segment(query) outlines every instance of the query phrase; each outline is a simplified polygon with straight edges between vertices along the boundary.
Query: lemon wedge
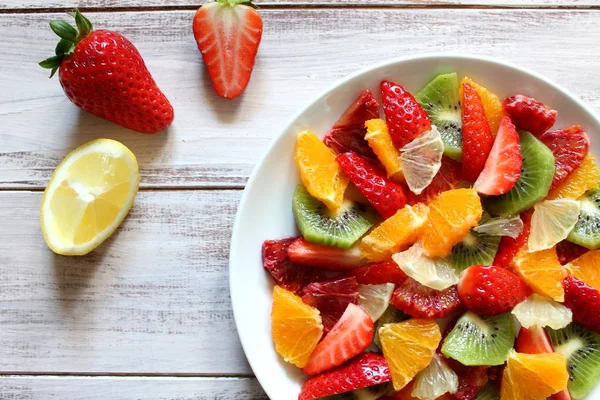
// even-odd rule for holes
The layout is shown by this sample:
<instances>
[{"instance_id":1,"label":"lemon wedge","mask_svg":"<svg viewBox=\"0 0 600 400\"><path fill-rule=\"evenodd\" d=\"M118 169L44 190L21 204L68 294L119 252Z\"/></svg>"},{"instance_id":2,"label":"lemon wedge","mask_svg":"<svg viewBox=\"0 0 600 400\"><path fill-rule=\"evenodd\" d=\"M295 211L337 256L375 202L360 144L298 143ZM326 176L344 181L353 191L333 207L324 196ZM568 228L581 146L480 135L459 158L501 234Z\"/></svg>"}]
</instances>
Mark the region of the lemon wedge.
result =
<instances>
[{"instance_id":1,"label":"lemon wedge","mask_svg":"<svg viewBox=\"0 0 600 400\"><path fill-rule=\"evenodd\" d=\"M67 155L56 169L44 193L40 209L40 219L43 236L49 248L57 254L66 255L84 255L96 248L114 232L130 210L138 191L140 178L137 161L133 153L121 143L110 139L98 139L78 147Z\"/></svg>"}]
</instances>

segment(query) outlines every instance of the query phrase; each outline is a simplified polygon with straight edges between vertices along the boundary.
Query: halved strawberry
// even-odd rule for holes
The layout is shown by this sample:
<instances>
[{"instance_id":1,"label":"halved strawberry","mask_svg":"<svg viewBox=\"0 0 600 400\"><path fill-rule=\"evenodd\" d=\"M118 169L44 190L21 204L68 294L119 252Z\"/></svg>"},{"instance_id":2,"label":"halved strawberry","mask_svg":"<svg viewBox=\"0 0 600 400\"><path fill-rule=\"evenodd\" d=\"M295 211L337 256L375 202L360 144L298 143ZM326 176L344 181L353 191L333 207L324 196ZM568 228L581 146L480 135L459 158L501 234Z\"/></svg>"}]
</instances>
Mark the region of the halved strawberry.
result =
<instances>
[{"instance_id":1,"label":"halved strawberry","mask_svg":"<svg viewBox=\"0 0 600 400\"><path fill-rule=\"evenodd\" d=\"M488 379L487 371L490 367L486 366L466 366L452 359L444 357L444 360L449 367L457 374L458 380L458 387L456 392L447 397L458 400L471 400L475 399L481 388L487 383Z\"/></svg>"},{"instance_id":2,"label":"halved strawberry","mask_svg":"<svg viewBox=\"0 0 600 400\"><path fill-rule=\"evenodd\" d=\"M542 103L532 98L522 95L516 95L505 98L503 102L503 107L508 113L515 126L519 129L525 130L537 136L541 135L553 126L556 120L557 115L557 111L550 109Z\"/></svg>"},{"instance_id":3,"label":"halved strawberry","mask_svg":"<svg viewBox=\"0 0 600 400\"><path fill-rule=\"evenodd\" d=\"M364 138L367 131L365 124L367 120L379 118L379 106L369 89L365 89L360 95L345 111L335 124L332 129L327 132L324 139L324 143L336 153L339 154L351 151L357 153L375 165L379 165L379 160Z\"/></svg>"},{"instance_id":4,"label":"halved strawberry","mask_svg":"<svg viewBox=\"0 0 600 400\"><path fill-rule=\"evenodd\" d=\"M295 293L299 292L301 288L310 283L320 281L327 279L325 271L296 264L290 261L288 254L288 247L298 239L293 237L279 240L266 240L263 244L262 252L263 260L263 266L280 286Z\"/></svg>"},{"instance_id":5,"label":"halved strawberry","mask_svg":"<svg viewBox=\"0 0 600 400\"><path fill-rule=\"evenodd\" d=\"M386 359L381 355L374 353L363 353L354 359L339 367L310 378L303 384L298 400L313 400L348 392L389 382L391 377Z\"/></svg>"},{"instance_id":6,"label":"halved strawberry","mask_svg":"<svg viewBox=\"0 0 600 400\"><path fill-rule=\"evenodd\" d=\"M545 132L538 137L552 152L555 158L555 172L550 190L556 187L567 178L568 175L580 166L583 160L588 153L590 143L587 135L578 124L569 128Z\"/></svg>"},{"instance_id":7,"label":"halved strawberry","mask_svg":"<svg viewBox=\"0 0 600 400\"><path fill-rule=\"evenodd\" d=\"M515 238L508 236L502 237L501 241L492 265L504 267L510 267L511 263L518 251L526 245L530 234L531 220L532 211L528 210L520 215L524 225L520 234Z\"/></svg>"},{"instance_id":8,"label":"halved strawberry","mask_svg":"<svg viewBox=\"0 0 600 400\"><path fill-rule=\"evenodd\" d=\"M515 127L508 117L504 116L501 120L499 129L491 150L486 162L483 170L477 179L474 184L474 188L478 193L489 196L505 194L514 187L521 174L521 169L523 160L520 149L520 139Z\"/></svg>"},{"instance_id":9,"label":"halved strawberry","mask_svg":"<svg viewBox=\"0 0 600 400\"><path fill-rule=\"evenodd\" d=\"M407 276L400 268L397 263L392 260L371 264L348 271L350 274L355 276L359 284L380 284L391 283L395 284L403 282Z\"/></svg>"},{"instance_id":10,"label":"halved strawberry","mask_svg":"<svg viewBox=\"0 0 600 400\"><path fill-rule=\"evenodd\" d=\"M380 214L386 219L394 215L397 211L405 206L406 202L406 198L404 190L401 186L389 180L384 172L377 169L355 153L348 152L337 156L337 161L342 170Z\"/></svg>"},{"instance_id":11,"label":"halved strawberry","mask_svg":"<svg viewBox=\"0 0 600 400\"><path fill-rule=\"evenodd\" d=\"M578 258L590 250L586 248L564 240L559 242L556 248L559 262L564 265Z\"/></svg>"},{"instance_id":12,"label":"halved strawberry","mask_svg":"<svg viewBox=\"0 0 600 400\"><path fill-rule=\"evenodd\" d=\"M356 278L352 277L345 277L347 278L334 279L326 281L310 283L302 289L302 300L306 303L316 308L320 311L324 328L324 332L329 332L341 317L346 309L349 303L357 304L358 300L358 284Z\"/></svg>"},{"instance_id":13,"label":"halved strawberry","mask_svg":"<svg viewBox=\"0 0 600 400\"><path fill-rule=\"evenodd\" d=\"M290 245L288 249L288 254L291 261L297 263L310 266L319 267L331 270L342 270L359 267L361 264L361 250L357 247L353 247L349 249L345 249L324 245L307 242L304 238L299 238Z\"/></svg>"},{"instance_id":14,"label":"halved strawberry","mask_svg":"<svg viewBox=\"0 0 600 400\"><path fill-rule=\"evenodd\" d=\"M193 33L204 62L207 66L209 75L216 93L220 96L230 99L237 97L244 91L249 81L262 35L263 21L249 0L218 0L201 6L195 14L193 22Z\"/></svg>"},{"instance_id":15,"label":"halved strawberry","mask_svg":"<svg viewBox=\"0 0 600 400\"><path fill-rule=\"evenodd\" d=\"M573 315L573 322L581 325L597 333L600 333L600 294L598 290L590 286L578 279L572 276L568 276L563 280L563 284L565 292L565 296L564 305L572 311Z\"/></svg>"},{"instance_id":16,"label":"halved strawberry","mask_svg":"<svg viewBox=\"0 0 600 400\"><path fill-rule=\"evenodd\" d=\"M440 169L429 185L421 194L417 195L407 190L407 202L411 205L421 202L428 203L433 200L445 191L457 188L461 181L462 169L462 164L449 158L444 156L442 159Z\"/></svg>"},{"instance_id":17,"label":"halved strawberry","mask_svg":"<svg viewBox=\"0 0 600 400\"><path fill-rule=\"evenodd\" d=\"M362 308L354 304L350 303L339 320L327 335L316 347L310 357L307 364L303 370L310 375L314 375L340 365L364 351L370 344L373 338L374 326L372 319Z\"/></svg>"},{"instance_id":18,"label":"halved strawberry","mask_svg":"<svg viewBox=\"0 0 600 400\"><path fill-rule=\"evenodd\" d=\"M390 135L395 146L400 149L418 137L423 133L431 129L431 122L427 113L409 92L399 85L389 81L382 81L380 85L382 93L383 108Z\"/></svg>"},{"instance_id":19,"label":"halved strawberry","mask_svg":"<svg viewBox=\"0 0 600 400\"><path fill-rule=\"evenodd\" d=\"M458 294L456 286L452 286L442 291L435 290L422 285L412 278L408 277L403 282L398 284L392 296L391 303L394 307L415 318L443 318L460 309L462 304Z\"/></svg>"},{"instance_id":20,"label":"halved strawberry","mask_svg":"<svg viewBox=\"0 0 600 400\"><path fill-rule=\"evenodd\" d=\"M487 159L492 148L494 139L492 135L490 126L485 115L485 111L480 97L476 90L468 83L463 83L462 107L463 139L462 178L470 182L474 182L478 177L484 168Z\"/></svg>"}]
</instances>

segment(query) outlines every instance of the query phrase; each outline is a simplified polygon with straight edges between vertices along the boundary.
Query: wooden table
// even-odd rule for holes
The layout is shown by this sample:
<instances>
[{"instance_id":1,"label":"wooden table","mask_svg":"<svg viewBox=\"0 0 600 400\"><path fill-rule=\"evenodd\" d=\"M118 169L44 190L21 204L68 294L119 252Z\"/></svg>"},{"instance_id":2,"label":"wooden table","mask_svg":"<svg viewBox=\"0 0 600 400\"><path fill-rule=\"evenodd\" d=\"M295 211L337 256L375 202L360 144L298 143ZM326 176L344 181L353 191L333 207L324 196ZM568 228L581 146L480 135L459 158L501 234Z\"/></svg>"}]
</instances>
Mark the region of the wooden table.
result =
<instances>
[{"instance_id":1,"label":"wooden table","mask_svg":"<svg viewBox=\"0 0 600 400\"><path fill-rule=\"evenodd\" d=\"M457 51L498 57L534 69L575 92L596 110L600 110L600 57L600 3L594 0L265 0L260 3L265 29L254 74L244 96L231 102L217 97L213 92L191 32L191 21L197 4L188 0L78 0L77 4L98 28L109 28L125 34L141 51L154 77L175 108L176 120L167 133L143 136L81 112L66 99L56 78L51 80L36 62L52 54L57 39L47 26L49 20L63 17L74 3L63 0L4 0L0 6L0 275L0 399L147 399L257 399L266 398L247 364L236 333L229 296L227 264L230 233L238 201L250 172L270 141L292 114L334 81L362 67L392 57L432 51ZM114 236L89 256L74 258L57 257L46 246L40 233L38 208L45 184L64 155L76 146L99 137L114 138L126 144L137 155L141 169L141 189L131 213Z\"/></svg>"}]
</instances>

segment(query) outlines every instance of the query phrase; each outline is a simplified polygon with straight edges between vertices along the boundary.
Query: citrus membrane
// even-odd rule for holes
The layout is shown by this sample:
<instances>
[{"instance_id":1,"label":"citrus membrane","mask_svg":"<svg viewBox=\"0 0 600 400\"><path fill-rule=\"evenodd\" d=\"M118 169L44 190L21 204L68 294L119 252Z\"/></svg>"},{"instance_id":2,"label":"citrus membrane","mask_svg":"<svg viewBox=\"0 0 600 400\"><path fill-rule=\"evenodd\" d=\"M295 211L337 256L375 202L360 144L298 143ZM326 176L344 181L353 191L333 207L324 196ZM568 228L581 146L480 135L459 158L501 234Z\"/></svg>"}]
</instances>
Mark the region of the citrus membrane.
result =
<instances>
[{"instance_id":1,"label":"citrus membrane","mask_svg":"<svg viewBox=\"0 0 600 400\"><path fill-rule=\"evenodd\" d=\"M545 327L549 327L555 330L562 329L572 322L572 313L570 309L559 303L547 297L534 293L522 302L517 305L512 311L512 313L524 328L529 328L534 325Z\"/></svg>"},{"instance_id":2,"label":"citrus membrane","mask_svg":"<svg viewBox=\"0 0 600 400\"><path fill-rule=\"evenodd\" d=\"M358 285L358 303L371 318L374 322L378 320L388 307L392 295L394 290L394 284L390 283L384 284L375 284L377 285L361 284Z\"/></svg>"},{"instance_id":3,"label":"citrus membrane","mask_svg":"<svg viewBox=\"0 0 600 400\"><path fill-rule=\"evenodd\" d=\"M431 182L440 169L444 148L441 136L439 130L433 124L431 129L403 147L400 151L400 158L402 166L402 171L407 184L412 192L419 195Z\"/></svg>"},{"instance_id":4,"label":"citrus membrane","mask_svg":"<svg viewBox=\"0 0 600 400\"><path fill-rule=\"evenodd\" d=\"M576 200L566 198L555 200L546 200L535 205L531 223L531 232L528 241L528 250L532 252L544 250L551 248L561 241L565 239L578 221L580 210L580 203Z\"/></svg>"},{"instance_id":5,"label":"citrus membrane","mask_svg":"<svg viewBox=\"0 0 600 400\"><path fill-rule=\"evenodd\" d=\"M473 228L476 232L493 236L508 236L516 239L523 229L523 222L518 215L511 217L501 217L493 218Z\"/></svg>"},{"instance_id":6,"label":"citrus membrane","mask_svg":"<svg viewBox=\"0 0 600 400\"><path fill-rule=\"evenodd\" d=\"M425 255L422 244L419 241L407 250L393 255L392 258L406 274L421 284L430 288L437 290L443 290L458 283L459 277L448 258L430 258Z\"/></svg>"},{"instance_id":7,"label":"citrus membrane","mask_svg":"<svg viewBox=\"0 0 600 400\"><path fill-rule=\"evenodd\" d=\"M440 356L436 353L428 367L418 373L414 380L413 390L411 394L412 396L422 400L434 400L446 393L455 393L458 388L458 377L454 371L442 360Z\"/></svg>"}]
</instances>

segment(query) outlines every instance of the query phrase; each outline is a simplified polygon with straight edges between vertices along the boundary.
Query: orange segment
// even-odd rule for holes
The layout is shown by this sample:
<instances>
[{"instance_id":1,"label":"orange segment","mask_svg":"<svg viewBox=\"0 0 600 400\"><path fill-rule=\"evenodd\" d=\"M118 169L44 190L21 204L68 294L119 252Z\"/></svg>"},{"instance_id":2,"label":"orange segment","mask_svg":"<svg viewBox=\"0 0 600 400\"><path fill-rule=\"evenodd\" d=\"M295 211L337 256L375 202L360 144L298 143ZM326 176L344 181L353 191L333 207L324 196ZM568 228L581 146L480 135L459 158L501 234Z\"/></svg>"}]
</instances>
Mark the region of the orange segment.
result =
<instances>
[{"instance_id":1,"label":"orange segment","mask_svg":"<svg viewBox=\"0 0 600 400\"><path fill-rule=\"evenodd\" d=\"M501 399L512 400L545 400L551 395L565 389L569 379L566 360L564 356L558 353L536 354L529 354L517 353L512 350L507 362L507 366L504 371L501 387Z\"/></svg>"},{"instance_id":2,"label":"orange segment","mask_svg":"<svg viewBox=\"0 0 600 400\"><path fill-rule=\"evenodd\" d=\"M578 199L580 197L586 192L597 187L600 175L600 171L596 165L595 159L592 154L588 154L584 159L580 167L574 171L558 186L550 192L546 199L548 200L564 198Z\"/></svg>"},{"instance_id":3,"label":"orange segment","mask_svg":"<svg viewBox=\"0 0 600 400\"><path fill-rule=\"evenodd\" d=\"M382 347L383 354L388 362L392 378L393 385L395 390L400 390L404 387L422 370L428 366L432 359L436 349L441 341L441 333L438 325L434 320L420 319L413 318L403 322L398 323L386 324L379 329L379 336Z\"/></svg>"},{"instance_id":4,"label":"orange segment","mask_svg":"<svg viewBox=\"0 0 600 400\"><path fill-rule=\"evenodd\" d=\"M444 192L429 204L430 210L428 220L423 229L421 240L425 251L430 257L438 257L443 258L447 256L451 253L452 247L462 240L469 232L472 227L476 226L482 216L483 211L480 199L477 193L474 189L457 189Z\"/></svg>"},{"instance_id":5,"label":"orange segment","mask_svg":"<svg viewBox=\"0 0 600 400\"><path fill-rule=\"evenodd\" d=\"M493 136L497 134L502 116L505 114L501 101L497 96L484 87L478 84L468 77L464 77L461 81L459 87L461 91L461 99L462 97L462 91L463 83L468 83L476 90L480 97L483 105L485 114L490 126Z\"/></svg>"},{"instance_id":6,"label":"orange segment","mask_svg":"<svg viewBox=\"0 0 600 400\"><path fill-rule=\"evenodd\" d=\"M381 119L372 119L365 122L365 126L367 130L365 137L369 145L377 156L385 168L387 173L387 176L396 180L402 180L402 169L400 161L400 154L398 150L394 145L390 136L386 122Z\"/></svg>"},{"instance_id":7,"label":"orange segment","mask_svg":"<svg viewBox=\"0 0 600 400\"><path fill-rule=\"evenodd\" d=\"M342 172L337 162L335 153L330 149L315 135L309 131L303 131L299 133L296 145L295 159L299 169L302 182L310 194L324 203L330 210L335 211L340 207L344 199L344 193L348 184L348 179Z\"/></svg>"},{"instance_id":8,"label":"orange segment","mask_svg":"<svg viewBox=\"0 0 600 400\"><path fill-rule=\"evenodd\" d=\"M273 305L271 314L272 324L271 331L276 350L284 359L300 368L305 366L311 354L321 338L323 331L322 319L318 310L304 303L300 297L276 285L273 292Z\"/></svg>"},{"instance_id":9,"label":"orange segment","mask_svg":"<svg viewBox=\"0 0 600 400\"><path fill-rule=\"evenodd\" d=\"M529 252L522 248L517 254L513 260L514 272L518 274L534 291L540 294L551 298L556 301L560 302L564 302L564 289L562 283L563 279L567 276L567 271L565 267L561 265L558 259L555 245L555 247L537 252Z\"/></svg>"},{"instance_id":10,"label":"orange segment","mask_svg":"<svg viewBox=\"0 0 600 400\"><path fill-rule=\"evenodd\" d=\"M376 262L388 260L392 255L408 245L412 244L417 240L426 221L429 209L426 205L419 203L411 207L408 205L397 211L394 215L383 222L362 239L360 246L362 252L362 256L370 262Z\"/></svg>"},{"instance_id":11,"label":"orange segment","mask_svg":"<svg viewBox=\"0 0 600 400\"><path fill-rule=\"evenodd\" d=\"M566 265L566 267L569 273L578 279L595 288L600 291L600 250L594 250L586 253Z\"/></svg>"}]
</instances>

